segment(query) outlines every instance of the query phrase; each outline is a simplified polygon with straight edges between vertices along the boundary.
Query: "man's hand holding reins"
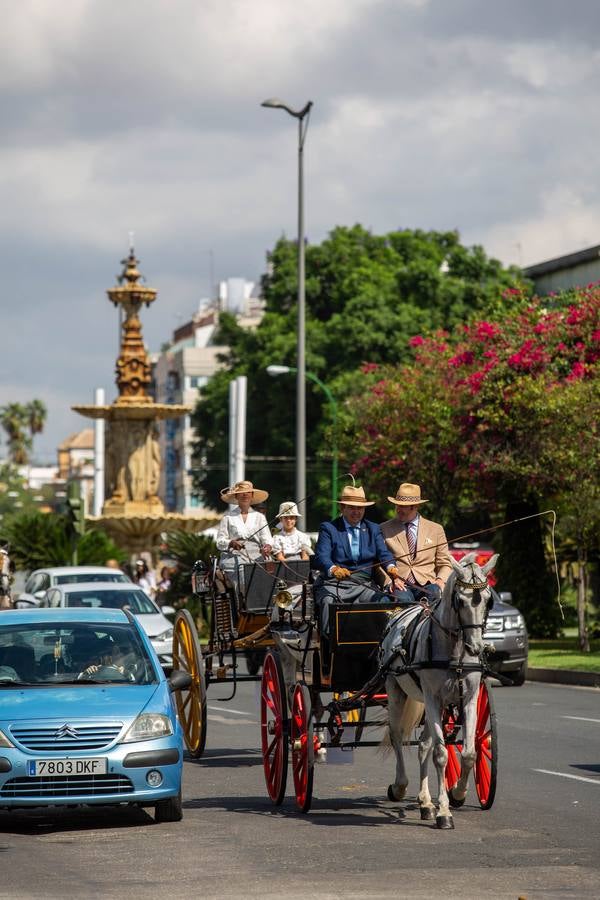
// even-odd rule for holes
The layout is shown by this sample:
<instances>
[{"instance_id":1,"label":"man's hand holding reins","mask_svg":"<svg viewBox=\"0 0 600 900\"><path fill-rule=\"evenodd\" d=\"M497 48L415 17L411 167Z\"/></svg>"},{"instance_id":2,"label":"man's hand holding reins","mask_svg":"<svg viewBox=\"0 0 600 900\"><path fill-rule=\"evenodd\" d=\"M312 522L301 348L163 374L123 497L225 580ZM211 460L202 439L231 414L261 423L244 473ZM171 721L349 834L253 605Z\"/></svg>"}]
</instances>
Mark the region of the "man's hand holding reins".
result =
<instances>
[{"instance_id":1,"label":"man's hand holding reins","mask_svg":"<svg viewBox=\"0 0 600 900\"><path fill-rule=\"evenodd\" d=\"M338 566L333 566L331 572L332 575L338 580L342 580L351 576L351 572L347 568Z\"/></svg>"}]
</instances>

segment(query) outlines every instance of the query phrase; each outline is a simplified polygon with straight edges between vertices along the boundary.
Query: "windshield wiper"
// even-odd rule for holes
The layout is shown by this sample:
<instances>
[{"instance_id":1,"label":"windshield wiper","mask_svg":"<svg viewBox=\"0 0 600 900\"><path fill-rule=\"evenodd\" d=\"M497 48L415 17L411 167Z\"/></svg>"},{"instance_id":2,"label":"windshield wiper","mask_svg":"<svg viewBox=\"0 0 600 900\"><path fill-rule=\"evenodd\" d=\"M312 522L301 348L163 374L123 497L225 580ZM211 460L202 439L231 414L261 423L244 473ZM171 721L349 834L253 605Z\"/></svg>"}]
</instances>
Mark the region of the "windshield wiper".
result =
<instances>
[{"instance_id":1,"label":"windshield wiper","mask_svg":"<svg viewBox=\"0 0 600 900\"><path fill-rule=\"evenodd\" d=\"M6 680L0 680L0 688L5 687L15 687L32 686L36 686L40 683L38 682L20 681Z\"/></svg>"}]
</instances>

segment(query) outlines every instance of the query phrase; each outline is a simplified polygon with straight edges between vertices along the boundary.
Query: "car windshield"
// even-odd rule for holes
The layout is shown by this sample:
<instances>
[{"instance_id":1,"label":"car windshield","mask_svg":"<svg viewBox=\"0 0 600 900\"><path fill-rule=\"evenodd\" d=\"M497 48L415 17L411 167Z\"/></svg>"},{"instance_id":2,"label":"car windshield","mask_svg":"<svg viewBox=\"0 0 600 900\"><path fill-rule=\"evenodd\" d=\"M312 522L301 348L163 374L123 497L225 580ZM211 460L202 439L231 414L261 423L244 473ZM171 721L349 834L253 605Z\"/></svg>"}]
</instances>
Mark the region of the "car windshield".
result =
<instances>
[{"instance_id":1,"label":"car windshield","mask_svg":"<svg viewBox=\"0 0 600 900\"><path fill-rule=\"evenodd\" d=\"M88 583L93 582L127 583L131 580L123 573L115 570L114 572L100 573L85 573L56 575L55 580L56 584L71 584L80 583L84 581Z\"/></svg>"},{"instance_id":2,"label":"car windshield","mask_svg":"<svg viewBox=\"0 0 600 900\"><path fill-rule=\"evenodd\" d=\"M0 690L13 688L24 684L35 686L70 684L84 685L92 683L113 684L157 684L157 675L152 662L135 627L129 624L105 624L69 623L58 625L38 624L0 626Z\"/></svg>"},{"instance_id":3,"label":"car windshield","mask_svg":"<svg viewBox=\"0 0 600 900\"><path fill-rule=\"evenodd\" d=\"M149 598L141 589L121 590L100 590L86 589L65 592L65 605L69 607L122 609L127 606L133 614L159 614L158 610Z\"/></svg>"}]
</instances>

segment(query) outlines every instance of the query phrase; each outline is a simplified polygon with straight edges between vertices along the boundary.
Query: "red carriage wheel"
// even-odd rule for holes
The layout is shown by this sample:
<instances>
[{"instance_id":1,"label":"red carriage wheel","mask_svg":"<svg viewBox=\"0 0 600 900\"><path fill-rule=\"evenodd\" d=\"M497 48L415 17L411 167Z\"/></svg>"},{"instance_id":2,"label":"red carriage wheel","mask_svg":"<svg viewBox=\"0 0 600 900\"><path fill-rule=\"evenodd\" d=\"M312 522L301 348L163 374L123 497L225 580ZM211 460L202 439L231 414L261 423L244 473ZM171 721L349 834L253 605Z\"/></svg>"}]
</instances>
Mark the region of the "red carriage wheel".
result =
<instances>
[{"instance_id":1,"label":"red carriage wheel","mask_svg":"<svg viewBox=\"0 0 600 900\"><path fill-rule=\"evenodd\" d=\"M480 686L477 702L477 710L475 744L476 758L474 768L475 788L482 809L489 809L492 805L495 797L497 776L497 763L498 759L496 717L492 695L486 681L482 680Z\"/></svg>"},{"instance_id":2,"label":"red carriage wheel","mask_svg":"<svg viewBox=\"0 0 600 900\"><path fill-rule=\"evenodd\" d=\"M263 666L260 707L261 715L261 729L263 764L267 790L270 798L276 805L280 805L284 799L287 778L289 721L287 711L286 691L281 664L277 655L270 651L266 654Z\"/></svg>"},{"instance_id":3,"label":"red carriage wheel","mask_svg":"<svg viewBox=\"0 0 600 900\"><path fill-rule=\"evenodd\" d=\"M444 710L442 723L448 756L445 772L446 791L450 792L456 785L460 776L461 768L461 763L462 743L454 743L459 728L452 709L448 708ZM452 798L450 795L450 802L452 806Z\"/></svg>"},{"instance_id":4,"label":"red carriage wheel","mask_svg":"<svg viewBox=\"0 0 600 900\"><path fill-rule=\"evenodd\" d=\"M305 685L298 684L295 689L292 702L291 727L292 762L294 784L297 804L302 812L307 812L310 808L312 797L315 746L310 695L308 689Z\"/></svg>"}]
</instances>

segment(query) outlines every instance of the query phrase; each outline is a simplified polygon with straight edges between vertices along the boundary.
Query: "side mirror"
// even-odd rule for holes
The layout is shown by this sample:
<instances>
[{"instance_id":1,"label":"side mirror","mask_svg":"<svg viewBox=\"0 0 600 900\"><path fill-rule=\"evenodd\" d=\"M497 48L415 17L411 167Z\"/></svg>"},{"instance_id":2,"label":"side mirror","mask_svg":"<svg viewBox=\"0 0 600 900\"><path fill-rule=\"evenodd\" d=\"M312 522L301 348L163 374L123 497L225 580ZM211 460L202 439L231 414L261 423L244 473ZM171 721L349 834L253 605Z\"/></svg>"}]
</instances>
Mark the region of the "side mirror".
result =
<instances>
[{"instance_id":1,"label":"side mirror","mask_svg":"<svg viewBox=\"0 0 600 900\"><path fill-rule=\"evenodd\" d=\"M161 612L166 616L175 615L176 611L175 608L169 605L165 605L161 607L160 608Z\"/></svg>"},{"instance_id":2,"label":"side mirror","mask_svg":"<svg viewBox=\"0 0 600 900\"><path fill-rule=\"evenodd\" d=\"M503 591L498 593L501 601L508 604L512 604L512 593L509 591Z\"/></svg>"},{"instance_id":3,"label":"side mirror","mask_svg":"<svg viewBox=\"0 0 600 900\"><path fill-rule=\"evenodd\" d=\"M168 680L169 690L173 692L180 690L187 690L191 685L193 680L191 675L187 672L179 670L173 670Z\"/></svg>"},{"instance_id":4,"label":"side mirror","mask_svg":"<svg viewBox=\"0 0 600 900\"><path fill-rule=\"evenodd\" d=\"M39 590L35 592L34 592L33 596L39 601L43 599L45 597L46 591L47 590Z\"/></svg>"}]
</instances>

